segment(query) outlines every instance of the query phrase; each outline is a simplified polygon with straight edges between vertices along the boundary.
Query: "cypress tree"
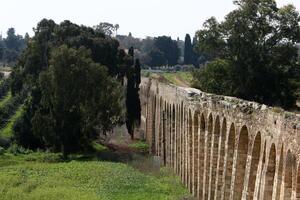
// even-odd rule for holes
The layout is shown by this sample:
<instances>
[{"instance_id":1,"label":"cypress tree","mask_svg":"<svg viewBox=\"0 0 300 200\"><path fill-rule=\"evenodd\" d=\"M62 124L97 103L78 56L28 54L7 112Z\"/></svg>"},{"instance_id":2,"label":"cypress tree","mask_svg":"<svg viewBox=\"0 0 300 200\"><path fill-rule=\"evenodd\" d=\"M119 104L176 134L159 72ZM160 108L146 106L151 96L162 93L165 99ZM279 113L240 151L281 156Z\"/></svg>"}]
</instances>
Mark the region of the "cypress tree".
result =
<instances>
[{"instance_id":1,"label":"cypress tree","mask_svg":"<svg viewBox=\"0 0 300 200\"><path fill-rule=\"evenodd\" d=\"M189 34L186 34L185 40L184 55L184 64L192 64L193 62L193 49L191 41L191 38Z\"/></svg>"},{"instance_id":2,"label":"cypress tree","mask_svg":"<svg viewBox=\"0 0 300 200\"><path fill-rule=\"evenodd\" d=\"M140 124L141 112L141 108L139 94L139 87L141 80L140 72L141 72L140 62L139 59L136 59L134 67L132 64L127 72L127 83L126 104L127 111L126 116L126 126L129 134L130 134L133 140L134 134L134 130L135 126L139 126ZM128 52L128 53L132 58L132 62L133 64L134 53L134 49L131 47Z\"/></svg>"}]
</instances>

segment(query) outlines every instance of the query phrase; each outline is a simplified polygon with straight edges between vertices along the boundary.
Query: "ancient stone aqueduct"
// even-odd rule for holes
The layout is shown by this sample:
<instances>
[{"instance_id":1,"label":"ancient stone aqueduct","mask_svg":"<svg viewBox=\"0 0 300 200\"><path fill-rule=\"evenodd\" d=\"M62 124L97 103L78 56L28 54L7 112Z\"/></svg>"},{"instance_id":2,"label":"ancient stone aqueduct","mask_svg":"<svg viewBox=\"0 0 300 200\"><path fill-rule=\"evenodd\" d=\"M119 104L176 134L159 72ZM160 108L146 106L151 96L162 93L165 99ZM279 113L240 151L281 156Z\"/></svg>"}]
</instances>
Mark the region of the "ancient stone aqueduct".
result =
<instances>
[{"instance_id":1,"label":"ancient stone aqueduct","mask_svg":"<svg viewBox=\"0 0 300 200\"><path fill-rule=\"evenodd\" d=\"M154 79L143 78L141 86L142 121L142 129L146 138L150 145L152 153L160 157L164 164L174 170L181 178L184 183L197 199L217 200L230 199L260 199L264 200L291 199L300 199L300 116L253 102L244 101L236 98L220 96L204 93L198 90L190 88L183 88L159 82Z\"/></svg>"}]
</instances>

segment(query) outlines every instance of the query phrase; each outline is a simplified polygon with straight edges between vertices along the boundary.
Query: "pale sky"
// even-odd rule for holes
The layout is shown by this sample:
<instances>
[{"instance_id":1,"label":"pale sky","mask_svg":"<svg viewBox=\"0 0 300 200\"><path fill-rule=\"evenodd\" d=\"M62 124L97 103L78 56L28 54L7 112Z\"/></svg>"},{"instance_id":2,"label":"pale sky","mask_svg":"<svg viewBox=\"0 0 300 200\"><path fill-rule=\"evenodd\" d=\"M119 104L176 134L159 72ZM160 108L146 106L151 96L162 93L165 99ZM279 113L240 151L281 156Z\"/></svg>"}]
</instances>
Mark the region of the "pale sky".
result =
<instances>
[{"instance_id":1,"label":"pale sky","mask_svg":"<svg viewBox=\"0 0 300 200\"><path fill-rule=\"evenodd\" d=\"M119 34L128 34L130 31L134 37L138 37L168 35L175 39L178 37L183 40L186 33L193 35L199 29L207 18L214 16L219 20L223 19L225 15L236 7L232 4L233 0L0 0L0 34L2 30L4 36L9 27L14 27L17 33L24 35L27 31L31 35L33 34L32 29L42 18L53 19L57 24L66 19L76 23L91 26L104 22L109 22L114 24L118 23L120 25ZM295 5L298 11L300 10L300 0L276 0L279 6L285 5L291 3Z\"/></svg>"}]
</instances>

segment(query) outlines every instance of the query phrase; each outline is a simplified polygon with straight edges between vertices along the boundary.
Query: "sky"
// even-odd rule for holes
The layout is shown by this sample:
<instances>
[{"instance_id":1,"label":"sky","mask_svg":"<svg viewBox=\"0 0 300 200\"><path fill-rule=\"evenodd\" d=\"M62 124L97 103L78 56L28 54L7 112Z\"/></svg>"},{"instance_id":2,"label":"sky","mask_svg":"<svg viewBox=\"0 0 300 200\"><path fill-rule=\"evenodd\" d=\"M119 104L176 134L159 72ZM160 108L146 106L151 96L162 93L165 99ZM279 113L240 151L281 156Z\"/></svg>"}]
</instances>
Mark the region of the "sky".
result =
<instances>
[{"instance_id":1,"label":"sky","mask_svg":"<svg viewBox=\"0 0 300 200\"><path fill-rule=\"evenodd\" d=\"M17 33L23 35L27 32L31 35L33 34L32 28L36 26L39 21L44 18L53 19L57 24L66 19L78 24L92 26L104 22L109 22L115 24L119 24L120 28L117 34L128 34L130 31L134 37L143 38L147 36L156 36L163 35L172 36L173 39L179 38L183 40L186 33L194 35L196 31L200 29L204 21L214 15L218 20L222 20L227 13L234 9L233 0L0 0L0 33L2 32L4 37L8 28L14 27ZM300 0L277 0L278 7L290 3L295 5L298 11L300 11Z\"/></svg>"}]
</instances>

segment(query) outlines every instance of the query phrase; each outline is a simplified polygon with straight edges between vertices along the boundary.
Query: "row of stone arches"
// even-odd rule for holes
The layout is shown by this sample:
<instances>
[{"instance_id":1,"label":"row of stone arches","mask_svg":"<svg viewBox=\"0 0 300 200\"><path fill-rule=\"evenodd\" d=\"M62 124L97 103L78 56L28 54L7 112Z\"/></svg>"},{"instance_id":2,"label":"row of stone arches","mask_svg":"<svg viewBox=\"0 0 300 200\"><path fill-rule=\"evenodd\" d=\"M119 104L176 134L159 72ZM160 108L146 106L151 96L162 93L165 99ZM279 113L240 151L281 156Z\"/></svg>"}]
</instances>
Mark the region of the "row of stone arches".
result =
<instances>
[{"instance_id":1,"label":"row of stone arches","mask_svg":"<svg viewBox=\"0 0 300 200\"><path fill-rule=\"evenodd\" d=\"M207 111L185 105L182 102L177 104L170 103L162 98L150 93L146 107L147 112L141 112L147 116L146 124L148 128L146 136L147 140L151 145L152 152L161 157L164 163L175 171L192 193L200 199L294 199L300 199L300 179L299 166L295 157L290 150L286 149L282 144L279 148L270 138L264 138L262 134L258 131L255 135L249 132L249 128L245 125L240 126L231 119L224 117L222 113L207 113Z\"/></svg>"}]
</instances>

